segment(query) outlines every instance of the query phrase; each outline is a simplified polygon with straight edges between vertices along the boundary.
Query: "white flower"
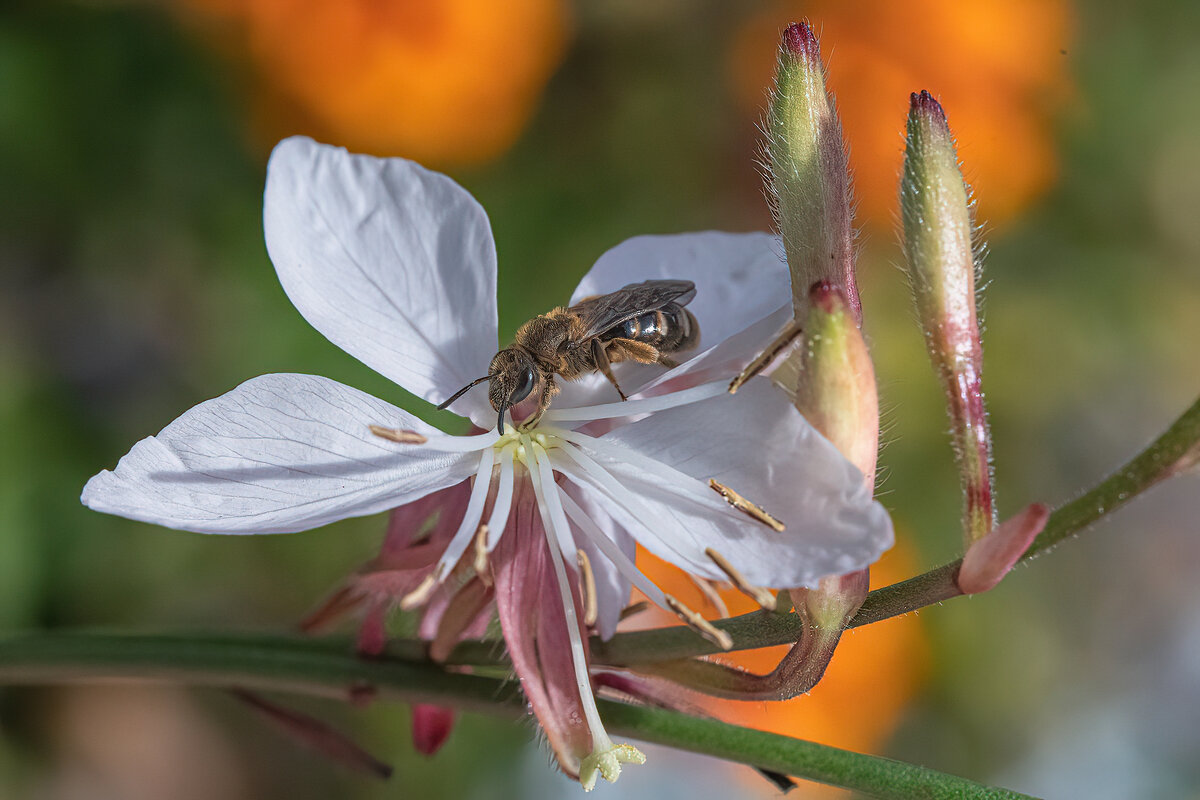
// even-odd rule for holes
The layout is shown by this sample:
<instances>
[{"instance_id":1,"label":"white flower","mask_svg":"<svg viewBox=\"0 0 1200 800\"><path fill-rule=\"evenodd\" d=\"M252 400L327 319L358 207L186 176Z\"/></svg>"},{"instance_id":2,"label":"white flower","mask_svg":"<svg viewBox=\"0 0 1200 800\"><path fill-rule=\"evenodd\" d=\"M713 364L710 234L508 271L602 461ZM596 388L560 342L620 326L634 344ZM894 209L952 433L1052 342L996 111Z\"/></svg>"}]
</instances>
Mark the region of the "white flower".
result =
<instances>
[{"instance_id":1,"label":"white flower","mask_svg":"<svg viewBox=\"0 0 1200 800\"><path fill-rule=\"evenodd\" d=\"M890 519L870 495L859 472L803 419L780 389L758 377L732 397L724 391L729 379L790 316L788 273L768 235L705 233L632 239L603 255L583 280L571 301L652 277L690 279L698 289L692 305L707 349L670 371L638 365L617 373L632 399L623 403L598 375L568 385L536 427L450 437L386 402L320 376L290 374L263 375L187 412L86 484L81 501L92 509L176 528L209 533L282 533L391 509L473 480L464 500L441 510L452 518L407 605L425 601L455 568L491 559L504 633L521 677L540 671L538 687L525 686L565 770L589 783L641 755L607 738L593 700L580 624L561 624L594 604L599 634L611 636L633 583L653 601L689 616L635 567L633 541L696 576L726 581L730 574L707 551L715 551L751 585L792 588L865 567L893 542ZM354 155L298 137L280 143L269 164L264 217L268 251L288 296L310 323L340 347L423 399L437 403L482 373L497 349L496 251L484 210L452 180L407 161ZM495 418L482 386L456 401L451 409L486 428ZM709 481L729 487L770 512L786 527L779 531L717 495ZM529 643L561 637L560 668L530 656ZM531 613L540 614L542 632L517 630ZM406 432L399 442L379 435L372 428ZM562 600L547 610L547 588Z\"/></svg>"}]
</instances>

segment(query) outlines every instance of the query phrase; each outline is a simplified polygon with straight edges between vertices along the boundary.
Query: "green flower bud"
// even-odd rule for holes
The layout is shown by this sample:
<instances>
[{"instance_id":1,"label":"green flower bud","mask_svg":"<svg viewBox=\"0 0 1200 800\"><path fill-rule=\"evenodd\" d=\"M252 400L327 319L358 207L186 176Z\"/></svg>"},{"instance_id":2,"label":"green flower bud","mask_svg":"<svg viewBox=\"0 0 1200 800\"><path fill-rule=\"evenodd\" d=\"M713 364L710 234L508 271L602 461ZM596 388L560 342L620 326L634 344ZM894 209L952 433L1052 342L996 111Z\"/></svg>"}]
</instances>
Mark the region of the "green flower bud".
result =
<instances>
[{"instance_id":1,"label":"green flower bud","mask_svg":"<svg viewBox=\"0 0 1200 800\"><path fill-rule=\"evenodd\" d=\"M854 276L848 162L840 125L832 99L826 90L824 69L815 36L807 23L792 23L783 34L768 118L769 187L791 274L797 320L805 319L807 287L823 280L842 286L856 323L861 321L859 298Z\"/></svg>"},{"instance_id":2,"label":"green flower bud","mask_svg":"<svg viewBox=\"0 0 1200 800\"><path fill-rule=\"evenodd\" d=\"M995 523L991 466L991 442L981 383L982 351L976 308L975 283L977 266L973 246L973 228L969 196L960 171L953 139L942 106L927 92L913 93L907 124L906 154L900 191L907 270L930 357L947 394L954 446L964 491L964 534L968 545L986 535Z\"/></svg>"},{"instance_id":3,"label":"green flower bud","mask_svg":"<svg viewBox=\"0 0 1200 800\"><path fill-rule=\"evenodd\" d=\"M795 405L814 426L863 472L868 487L873 487L879 436L878 398L872 361L847 299L838 286L822 281L814 285L808 293L808 317L799 351L776 374L776 379L787 378L795 388ZM787 376L792 364L799 372L793 377Z\"/></svg>"}]
</instances>

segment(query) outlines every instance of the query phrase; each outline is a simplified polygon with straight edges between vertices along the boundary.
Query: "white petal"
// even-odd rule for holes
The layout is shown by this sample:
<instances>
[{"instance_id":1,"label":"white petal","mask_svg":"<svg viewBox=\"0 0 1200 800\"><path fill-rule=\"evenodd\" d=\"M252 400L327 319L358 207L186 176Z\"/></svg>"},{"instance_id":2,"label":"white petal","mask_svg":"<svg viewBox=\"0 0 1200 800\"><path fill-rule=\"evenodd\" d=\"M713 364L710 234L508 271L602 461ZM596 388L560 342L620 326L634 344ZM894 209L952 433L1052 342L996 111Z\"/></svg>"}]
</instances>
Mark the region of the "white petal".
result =
<instances>
[{"instance_id":1,"label":"white petal","mask_svg":"<svg viewBox=\"0 0 1200 800\"><path fill-rule=\"evenodd\" d=\"M100 472L83 488L82 503L95 510L180 529L216 533L279 533L309 529L344 518L375 513L413 501L429 493L461 481L472 472L479 458L477 453L443 452L412 444L400 444L377 437L368 429L371 424L416 431L432 439L443 434L386 402L326 378L292 373L256 377L226 394L192 408L157 435L138 442L113 471Z\"/></svg>"},{"instance_id":2,"label":"white petal","mask_svg":"<svg viewBox=\"0 0 1200 800\"><path fill-rule=\"evenodd\" d=\"M602 255L580 283L571 300L572 304L587 296L612 292L630 283L659 278L692 280L696 285L696 296L688 306L699 322L702 346L712 346L772 312L791 297L790 276L777 238L764 233L729 233L710 231L662 236L639 236L623 242Z\"/></svg>"},{"instance_id":3,"label":"white petal","mask_svg":"<svg viewBox=\"0 0 1200 800\"><path fill-rule=\"evenodd\" d=\"M487 217L481 206L451 179L400 158L376 159L295 136L278 144L269 163L264 205L266 246L287 295L308 321L335 344L411 392L436 404L473 379L484 375L497 348L496 255ZM453 406L458 413L484 421L484 412L491 413L484 392L471 392Z\"/></svg>"},{"instance_id":4,"label":"white petal","mask_svg":"<svg viewBox=\"0 0 1200 800\"><path fill-rule=\"evenodd\" d=\"M589 454L623 484L637 507L624 508L596 490L597 484L575 470L565 470L649 551L693 573L720 580L724 577L704 552L709 546L719 551L753 584L785 588L814 585L822 576L849 572L869 565L893 542L892 524L884 507L871 499L860 472L796 412L782 392L762 378L751 381L735 396L725 395L654 414L603 436ZM788 526L781 533L731 508L706 486L709 478L719 481L765 509ZM637 463L643 457L658 463ZM671 480L670 472L683 473Z\"/></svg>"}]
</instances>

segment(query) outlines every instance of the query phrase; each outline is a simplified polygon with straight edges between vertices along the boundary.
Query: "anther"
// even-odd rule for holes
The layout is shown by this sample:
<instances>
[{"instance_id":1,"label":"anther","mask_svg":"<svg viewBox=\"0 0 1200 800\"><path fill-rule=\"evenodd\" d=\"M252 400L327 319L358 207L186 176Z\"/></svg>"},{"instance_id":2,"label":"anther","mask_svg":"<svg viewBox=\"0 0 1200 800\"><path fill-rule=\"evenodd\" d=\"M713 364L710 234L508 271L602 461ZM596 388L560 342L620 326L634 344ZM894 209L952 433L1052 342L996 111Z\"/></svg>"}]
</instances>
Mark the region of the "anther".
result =
<instances>
[{"instance_id":1,"label":"anther","mask_svg":"<svg viewBox=\"0 0 1200 800\"><path fill-rule=\"evenodd\" d=\"M776 599L774 594L766 588L750 584L740 572L728 562L726 558L712 548L706 548L705 553L726 575L733 586L753 600L766 610L773 611L776 607Z\"/></svg>"},{"instance_id":2,"label":"anther","mask_svg":"<svg viewBox=\"0 0 1200 800\"><path fill-rule=\"evenodd\" d=\"M710 478L709 484L711 488L724 498L729 505L756 520L770 527L778 532L784 531L786 527L782 522L767 512L761 507L748 500L732 489Z\"/></svg>"},{"instance_id":3,"label":"anther","mask_svg":"<svg viewBox=\"0 0 1200 800\"><path fill-rule=\"evenodd\" d=\"M620 612L619 621L623 621L633 616L646 610L650 607L650 603L644 599L631 604L626 607Z\"/></svg>"},{"instance_id":4,"label":"anther","mask_svg":"<svg viewBox=\"0 0 1200 800\"><path fill-rule=\"evenodd\" d=\"M729 394L735 394L738 389L752 378L756 376L774 361L784 349L788 348L803 331L803 327L794 319L783 330L771 344L745 367L731 382L728 389Z\"/></svg>"},{"instance_id":5,"label":"anther","mask_svg":"<svg viewBox=\"0 0 1200 800\"><path fill-rule=\"evenodd\" d=\"M488 554L486 546L489 530L487 523L481 523L478 527L474 541L474 553L473 568L480 579L487 587L492 585L491 575L488 569L489 563Z\"/></svg>"},{"instance_id":6,"label":"anther","mask_svg":"<svg viewBox=\"0 0 1200 800\"><path fill-rule=\"evenodd\" d=\"M401 610L411 610L427 602L439 583L442 570L440 566L429 575L413 590L404 596L398 603Z\"/></svg>"},{"instance_id":7,"label":"anther","mask_svg":"<svg viewBox=\"0 0 1200 800\"><path fill-rule=\"evenodd\" d=\"M706 579L689 573L689 576L692 580L694 584L704 596L707 601L713 606L719 616L723 618L730 616L728 609L712 581Z\"/></svg>"},{"instance_id":8,"label":"anther","mask_svg":"<svg viewBox=\"0 0 1200 800\"><path fill-rule=\"evenodd\" d=\"M429 441L427 437L415 431L402 429L389 428L372 424L368 427L372 433L381 438L398 443L405 444L423 444Z\"/></svg>"},{"instance_id":9,"label":"anther","mask_svg":"<svg viewBox=\"0 0 1200 800\"><path fill-rule=\"evenodd\" d=\"M665 598L667 604L678 617L694 631L723 650L730 650L733 644L731 636L726 632L719 629L696 612L690 609L671 595L666 593Z\"/></svg>"},{"instance_id":10,"label":"anther","mask_svg":"<svg viewBox=\"0 0 1200 800\"><path fill-rule=\"evenodd\" d=\"M584 624L590 627L596 623L598 615L598 609L595 578L589 559L585 551L580 548L577 552L577 559L581 574L581 590L584 607Z\"/></svg>"}]
</instances>

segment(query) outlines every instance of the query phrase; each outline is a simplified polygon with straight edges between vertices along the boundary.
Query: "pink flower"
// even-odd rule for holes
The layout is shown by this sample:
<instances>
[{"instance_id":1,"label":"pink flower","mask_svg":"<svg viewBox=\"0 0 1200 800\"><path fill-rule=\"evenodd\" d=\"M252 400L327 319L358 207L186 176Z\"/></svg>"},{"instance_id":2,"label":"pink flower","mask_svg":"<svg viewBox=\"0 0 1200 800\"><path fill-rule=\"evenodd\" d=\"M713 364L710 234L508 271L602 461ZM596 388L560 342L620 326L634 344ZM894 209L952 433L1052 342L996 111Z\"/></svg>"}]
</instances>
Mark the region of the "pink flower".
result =
<instances>
[{"instance_id":1,"label":"pink flower","mask_svg":"<svg viewBox=\"0 0 1200 800\"><path fill-rule=\"evenodd\" d=\"M865 486L862 474L796 412L786 394L765 378L752 379L734 397L726 393L727 380L791 317L789 274L770 235L706 233L632 239L604 254L582 281L572 300L650 278L692 279L698 292L692 305L707 349L673 369L620 364L630 400L622 403L599 375L570 383L538 424L465 436L446 435L389 403L323 377L289 374L260 376L187 412L88 483L81 500L92 509L182 529L213 533L282 533L391 509L414 527L407 539L394 536L373 577L376 597L402 597L401 607L428 605L423 633L446 647L476 627L493 593L514 668L563 768L590 789L599 774L615 780L622 763L643 760L636 748L610 740L596 710L587 660L585 626L611 636L632 585L719 641L721 635L644 577L634 564L634 541L698 577L725 581L730 576L706 551L713 550L752 584L788 588L815 585L823 576L863 569L893 542L890 519ZM352 355L423 399L438 403L485 370L497 348L496 253L484 210L452 180L405 160L354 155L298 137L279 144L269 165L264 214L268 250L290 299L313 326ZM450 407L482 428L497 418L482 388L465 394ZM729 487L770 511L784 529L722 499L709 482ZM413 536L432 510L438 516L427 539Z\"/></svg>"}]
</instances>

